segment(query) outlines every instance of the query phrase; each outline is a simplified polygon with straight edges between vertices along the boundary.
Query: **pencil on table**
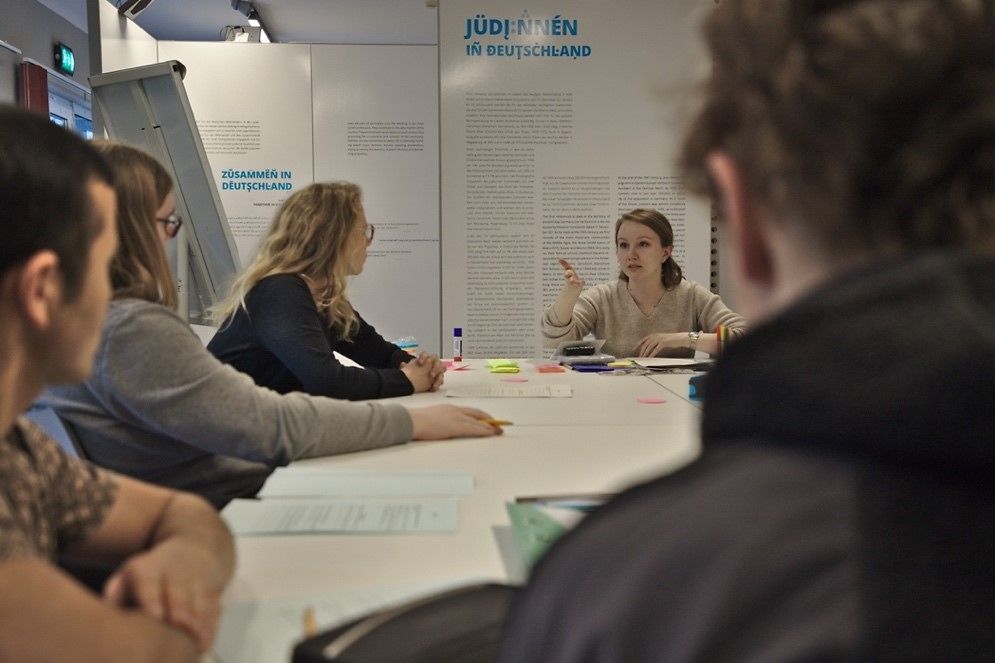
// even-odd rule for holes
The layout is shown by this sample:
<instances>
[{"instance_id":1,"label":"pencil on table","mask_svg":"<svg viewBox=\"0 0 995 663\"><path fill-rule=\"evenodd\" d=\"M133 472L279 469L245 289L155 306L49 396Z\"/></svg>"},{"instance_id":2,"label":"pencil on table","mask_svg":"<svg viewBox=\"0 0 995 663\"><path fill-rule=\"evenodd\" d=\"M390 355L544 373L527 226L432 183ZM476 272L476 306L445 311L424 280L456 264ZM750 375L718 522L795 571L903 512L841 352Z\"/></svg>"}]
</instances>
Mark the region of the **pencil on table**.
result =
<instances>
[{"instance_id":1,"label":"pencil on table","mask_svg":"<svg viewBox=\"0 0 995 663\"><path fill-rule=\"evenodd\" d=\"M304 633L306 638L311 638L317 635L318 631L313 608L309 606L305 610L303 616Z\"/></svg>"},{"instance_id":2,"label":"pencil on table","mask_svg":"<svg viewBox=\"0 0 995 663\"><path fill-rule=\"evenodd\" d=\"M494 419L484 419L483 422L490 425L497 427L508 425L512 425L514 423L508 420Z\"/></svg>"}]
</instances>

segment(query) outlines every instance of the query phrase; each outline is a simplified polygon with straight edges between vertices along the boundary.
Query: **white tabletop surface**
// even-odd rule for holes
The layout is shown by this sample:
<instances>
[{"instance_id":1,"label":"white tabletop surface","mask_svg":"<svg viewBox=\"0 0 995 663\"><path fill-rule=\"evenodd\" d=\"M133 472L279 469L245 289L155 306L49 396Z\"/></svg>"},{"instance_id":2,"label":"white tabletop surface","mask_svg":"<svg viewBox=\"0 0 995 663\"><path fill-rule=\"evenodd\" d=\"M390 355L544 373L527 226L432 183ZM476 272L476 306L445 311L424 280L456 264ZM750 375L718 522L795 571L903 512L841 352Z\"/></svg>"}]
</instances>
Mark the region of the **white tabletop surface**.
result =
<instances>
[{"instance_id":1,"label":"white tabletop surface","mask_svg":"<svg viewBox=\"0 0 995 663\"><path fill-rule=\"evenodd\" d=\"M460 498L460 523L456 534L408 535L311 535L238 537L238 570L225 598L227 604L280 599L321 592L472 578L520 581L526 576L514 546L504 503L524 495L616 491L634 483L679 468L697 456L699 407L687 400L687 375L613 376L575 372L538 374L530 362L520 362L523 371L516 375L489 374L482 361L467 360L471 370L448 373L442 392L394 399L413 407L441 402L476 406L512 423L501 437L411 444L391 448L299 462L300 467L377 470L456 470L471 473L476 484L472 494ZM469 384L502 384L502 378L526 378L529 382L505 384L571 384L573 398L520 399L516 398L464 399L446 398L446 389ZM664 399L664 403L639 403L640 398Z\"/></svg>"}]
</instances>

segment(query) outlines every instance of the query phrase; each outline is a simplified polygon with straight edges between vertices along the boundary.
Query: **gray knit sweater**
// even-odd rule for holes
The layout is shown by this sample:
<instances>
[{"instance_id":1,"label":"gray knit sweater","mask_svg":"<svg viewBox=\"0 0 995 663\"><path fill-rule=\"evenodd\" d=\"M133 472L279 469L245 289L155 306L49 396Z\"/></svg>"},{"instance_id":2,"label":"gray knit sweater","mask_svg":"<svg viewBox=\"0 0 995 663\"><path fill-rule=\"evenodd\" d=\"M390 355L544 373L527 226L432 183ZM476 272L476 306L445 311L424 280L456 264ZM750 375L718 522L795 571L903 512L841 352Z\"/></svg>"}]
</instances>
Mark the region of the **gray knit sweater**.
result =
<instances>
[{"instance_id":1,"label":"gray knit sweater","mask_svg":"<svg viewBox=\"0 0 995 663\"><path fill-rule=\"evenodd\" d=\"M87 456L98 465L151 482L200 493L219 506L234 497L254 494L273 468L296 459L383 447L408 441L413 431L410 416L400 404L353 403L295 393L284 395L256 386L251 378L214 359L183 319L164 306L136 299L115 300L109 308L91 377L85 384L52 388L40 399L72 425Z\"/></svg>"},{"instance_id":2,"label":"gray knit sweater","mask_svg":"<svg viewBox=\"0 0 995 663\"><path fill-rule=\"evenodd\" d=\"M606 340L603 352L619 357L632 357L641 339L652 333L665 333L699 331L710 333L720 324L728 326L735 337L745 331L745 322L742 317L729 309L718 296L697 283L685 279L672 289L665 292L650 316L644 315L630 295L625 281L619 280L594 286L583 291L574 307L572 319L564 323L556 318L552 306L546 307L542 320L542 332L548 347L555 347L560 341L579 340L591 332L597 338ZM690 348L666 352L670 356L691 356Z\"/></svg>"}]
</instances>

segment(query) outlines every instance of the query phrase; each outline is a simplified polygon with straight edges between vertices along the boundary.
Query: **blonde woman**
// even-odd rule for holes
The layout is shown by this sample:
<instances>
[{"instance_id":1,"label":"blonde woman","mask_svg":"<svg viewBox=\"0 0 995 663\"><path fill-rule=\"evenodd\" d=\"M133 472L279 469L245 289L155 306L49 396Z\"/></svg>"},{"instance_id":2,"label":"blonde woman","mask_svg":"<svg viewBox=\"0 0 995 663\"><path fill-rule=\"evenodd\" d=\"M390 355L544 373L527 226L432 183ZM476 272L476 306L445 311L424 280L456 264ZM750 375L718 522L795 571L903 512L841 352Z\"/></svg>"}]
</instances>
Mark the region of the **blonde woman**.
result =
<instances>
[{"instance_id":1,"label":"blonde woman","mask_svg":"<svg viewBox=\"0 0 995 663\"><path fill-rule=\"evenodd\" d=\"M439 389L446 369L437 356L423 353L417 359L381 337L352 307L345 293L348 276L361 274L375 229L366 219L359 186L345 182L314 183L292 194L282 205L256 259L236 281L228 301L219 307L215 316L221 327L207 347L218 359L251 376L256 383L282 393L294 391L353 400L389 397ZM355 361L364 368L343 366L334 356L335 351Z\"/></svg>"},{"instance_id":2,"label":"blonde woman","mask_svg":"<svg viewBox=\"0 0 995 663\"><path fill-rule=\"evenodd\" d=\"M409 410L397 404L350 403L298 393L281 395L257 386L248 377L216 360L173 309L174 289L163 246L182 224L173 207L172 182L166 170L152 157L127 145L94 141L114 172L117 201L118 252L111 266L114 297L107 314L91 377L82 385L54 387L41 399L74 426L85 454L97 464L151 482L199 493L220 507L230 499L254 495L273 468L299 458L337 454L398 444L411 440L494 435L497 429L481 421L489 416L480 410L443 405Z\"/></svg>"}]
</instances>

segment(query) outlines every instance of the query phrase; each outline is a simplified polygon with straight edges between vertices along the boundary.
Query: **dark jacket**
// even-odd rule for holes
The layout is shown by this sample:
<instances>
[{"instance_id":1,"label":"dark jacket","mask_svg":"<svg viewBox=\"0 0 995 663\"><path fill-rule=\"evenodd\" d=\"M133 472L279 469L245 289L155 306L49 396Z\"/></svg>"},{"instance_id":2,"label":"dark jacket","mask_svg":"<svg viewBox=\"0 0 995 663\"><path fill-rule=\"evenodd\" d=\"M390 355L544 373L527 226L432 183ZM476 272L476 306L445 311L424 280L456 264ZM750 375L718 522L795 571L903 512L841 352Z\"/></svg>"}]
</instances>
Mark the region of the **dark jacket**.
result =
<instances>
[{"instance_id":1,"label":"dark jacket","mask_svg":"<svg viewBox=\"0 0 995 663\"><path fill-rule=\"evenodd\" d=\"M399 368L402 362L410 361L412 357L395 345L388 342L360 317L358 330L352 339L346 340L328 326L318 311L306 282L296 274L280 274L261 279L245 297L246 308L240 308L223 324L207 346L215 357L252 377L256 384L283 393L298 391L335 398L358 400L408 395L414 392L412 384ZM333 356L336 351L365 367L344 366Z\"/></svg>"},{"instance_id":2,"label":"dark jacket","mask_svg":"<svg viewBox=\"0 0 995 663\"><path fill-rule=\"evenodd\" d=\"M854 272L818 290L732 345L708 377L702 428L703 456L684 470L624 492L559 541L537 567L508 624L503 661L612 661L995 660L995 261L963 255L937 254L903 259Z\"/></svg>"}]
</instances>

